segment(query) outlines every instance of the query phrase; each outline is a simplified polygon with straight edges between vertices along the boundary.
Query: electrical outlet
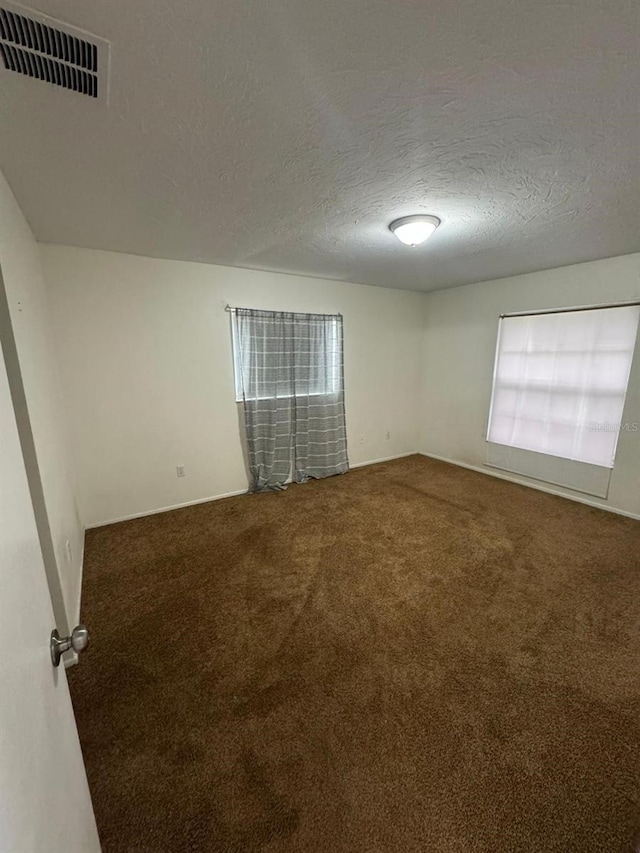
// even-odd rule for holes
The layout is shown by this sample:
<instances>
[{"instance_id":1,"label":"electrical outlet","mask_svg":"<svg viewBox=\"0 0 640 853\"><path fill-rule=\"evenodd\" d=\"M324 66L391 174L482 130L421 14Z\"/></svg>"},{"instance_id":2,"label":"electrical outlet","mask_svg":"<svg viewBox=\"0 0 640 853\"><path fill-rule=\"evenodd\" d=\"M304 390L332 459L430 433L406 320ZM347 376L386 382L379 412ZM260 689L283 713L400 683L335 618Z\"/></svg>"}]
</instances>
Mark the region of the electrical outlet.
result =
<instances>
[{"instance_id":1,"label":"electrical outlet","mask_svg":"<svg viewBox=\"0 0 640 853\"><path fill-rule=\"evenodd\" d=\"M186 476L185 471L185 466L181 464L176 466L176 470L177 476L178 478Z\"/></svg>"},{"instance_id":2,"label":"electrical outlet","mask_svg":"<svg viewBox=\"0 0 640 853\"><path fill-rule=\"evenodd\" d=\"M73 557L72 548L70 540L66 540L65 544L65 548L67 556L69 563L73 563Z\"/></svg>"}]
</instances>

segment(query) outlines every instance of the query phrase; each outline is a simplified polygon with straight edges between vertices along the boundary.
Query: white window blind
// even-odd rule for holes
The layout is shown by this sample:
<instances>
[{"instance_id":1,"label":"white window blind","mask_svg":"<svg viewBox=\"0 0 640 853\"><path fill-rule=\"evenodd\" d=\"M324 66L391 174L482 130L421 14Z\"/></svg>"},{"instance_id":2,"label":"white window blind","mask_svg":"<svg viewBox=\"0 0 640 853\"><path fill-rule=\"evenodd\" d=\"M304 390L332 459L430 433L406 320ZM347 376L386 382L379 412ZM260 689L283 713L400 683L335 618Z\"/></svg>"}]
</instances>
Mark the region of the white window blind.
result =
<instances>
[{"instance_id":1,"label":"white window blind","mask_svg":"<svg viewBox=\"0 0 640 853\"><path fill-rule=\"evenodd\" d=\"M618 437L621 430L638 430L638 425L622 423L624 403L631 368L640 312L640 306L628 306L506 317L500 320L492 397L487 438L489 442L609 468L613 467Z\"/></svg>"}]
</instances>

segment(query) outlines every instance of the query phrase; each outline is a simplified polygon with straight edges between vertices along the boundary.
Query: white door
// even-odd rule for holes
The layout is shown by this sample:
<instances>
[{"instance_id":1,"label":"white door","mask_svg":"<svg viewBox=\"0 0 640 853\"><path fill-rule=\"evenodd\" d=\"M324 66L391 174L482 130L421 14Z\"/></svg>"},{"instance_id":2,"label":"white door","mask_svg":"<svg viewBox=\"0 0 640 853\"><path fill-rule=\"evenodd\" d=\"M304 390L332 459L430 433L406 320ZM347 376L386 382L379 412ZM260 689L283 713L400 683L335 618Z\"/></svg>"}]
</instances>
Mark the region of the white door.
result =
<instances>
[{"instance_id":1,"label":"white door","mask_svg":"<svg viewBox=\"0 0 640 853\"><path fill-rule=\"evenodd\" d=\"M9 389L4 359L0 348L0 852L12 853L98 853L100 847L64 667L53 668L50 658L49 639L53 626L53 614Z\"/></svg>"}]
</instances>

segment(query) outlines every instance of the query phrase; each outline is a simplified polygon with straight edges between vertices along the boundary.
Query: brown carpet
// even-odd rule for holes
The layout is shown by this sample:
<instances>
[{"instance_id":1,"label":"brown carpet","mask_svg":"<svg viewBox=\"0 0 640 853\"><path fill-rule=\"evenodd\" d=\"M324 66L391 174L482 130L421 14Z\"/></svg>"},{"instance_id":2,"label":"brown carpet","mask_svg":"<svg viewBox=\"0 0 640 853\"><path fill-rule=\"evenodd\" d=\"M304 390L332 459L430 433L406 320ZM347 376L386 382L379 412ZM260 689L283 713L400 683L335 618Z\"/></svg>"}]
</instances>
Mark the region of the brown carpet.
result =
<instances>
[{"instance_id":1,"label":"brown carpet","mask_svg":"<svg viewBox=\"0 0 640 853\"><path fill-rule=\"evenodd\" d=\"M422 457L410 457L276 493L232 498L90 531L87 536L83 612L94 644L69 676L104 852L258 851L484 853L627 853L640 825L640 523Z\"/></svg>"}]
</instances>

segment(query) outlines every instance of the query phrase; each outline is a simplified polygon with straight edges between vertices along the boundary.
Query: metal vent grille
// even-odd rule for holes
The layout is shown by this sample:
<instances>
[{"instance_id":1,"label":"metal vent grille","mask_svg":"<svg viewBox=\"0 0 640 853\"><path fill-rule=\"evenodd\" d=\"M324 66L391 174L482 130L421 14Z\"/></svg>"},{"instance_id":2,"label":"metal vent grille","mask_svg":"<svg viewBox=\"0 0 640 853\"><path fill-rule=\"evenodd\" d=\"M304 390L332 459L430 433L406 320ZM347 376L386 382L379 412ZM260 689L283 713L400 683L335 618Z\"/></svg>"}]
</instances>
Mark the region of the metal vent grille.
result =
<instances>
[{"instance_id":1,"label":"metal vent grille","mask_svg":"<svg viewBox=\"0 0 640 853\"><path fill-rule=\"evenodd\" d=\"M98 48L96 44L36 19L1 6L0 11L0 53L5 66L8 70L51 83L97 99L99 93Z\"/></svg>"}]
</instances>

